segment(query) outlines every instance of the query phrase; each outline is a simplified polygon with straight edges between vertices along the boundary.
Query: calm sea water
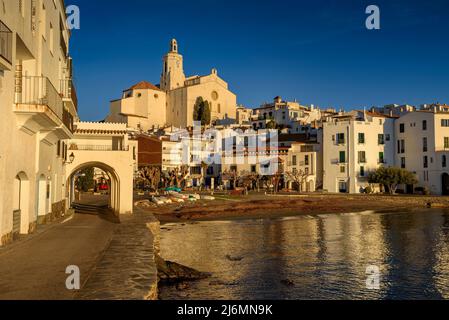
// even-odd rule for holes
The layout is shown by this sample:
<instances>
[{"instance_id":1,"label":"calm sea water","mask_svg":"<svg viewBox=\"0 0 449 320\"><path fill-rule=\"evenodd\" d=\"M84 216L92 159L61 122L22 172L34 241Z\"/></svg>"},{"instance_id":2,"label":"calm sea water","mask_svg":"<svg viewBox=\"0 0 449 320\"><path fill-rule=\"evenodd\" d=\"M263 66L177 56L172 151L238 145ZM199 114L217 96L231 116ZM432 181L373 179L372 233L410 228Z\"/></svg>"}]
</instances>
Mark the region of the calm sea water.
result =
<instances>
[{"instance_id":1,"label":"calm sea water","mask_svg":"<svg viewBox=\"0 0 449 320\"><path fill-rule=\"evenodd\" d=\"M405 212L375 213L370 212L308 216L275 219L204 222L183 225L179 224L163 225L161 247L163 257L211 274L210 278L190 283L181 290L173 286L161 287L160 299L422 299L449 299L449 211L428 209ZM380 290L370 290L366 288L366 268L371 265L380 267Z\"/></svg>"}]
</instances>

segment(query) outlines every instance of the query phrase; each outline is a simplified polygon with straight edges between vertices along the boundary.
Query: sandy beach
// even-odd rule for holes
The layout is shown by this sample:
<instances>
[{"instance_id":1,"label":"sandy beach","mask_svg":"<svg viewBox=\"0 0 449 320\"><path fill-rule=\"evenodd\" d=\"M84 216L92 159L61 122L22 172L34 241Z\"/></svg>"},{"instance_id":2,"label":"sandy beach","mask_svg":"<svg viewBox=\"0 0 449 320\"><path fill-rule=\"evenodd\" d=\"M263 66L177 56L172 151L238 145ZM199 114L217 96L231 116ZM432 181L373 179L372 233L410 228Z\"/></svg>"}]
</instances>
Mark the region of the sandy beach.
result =
<instances>
[{"instance_id":1,"label":"sandy beach","mask_svg":"<svg viewBox=\"0 0 449 320\"><path fill-rule=\"evenodd\" d=\"M322 194L300 195L271 195L253 194L248 196L215 195L216 200L210 201L205 200L157 206L153 204L147 205L138 205L138 207L152 213L162 222L177 222L211 220L236 219L269 218L274 217L334 213L360 212L365 211L401 210L419 208L449 208L449 197L416 196L365 195L340 195Z\"/></svg>"}]
</instances>

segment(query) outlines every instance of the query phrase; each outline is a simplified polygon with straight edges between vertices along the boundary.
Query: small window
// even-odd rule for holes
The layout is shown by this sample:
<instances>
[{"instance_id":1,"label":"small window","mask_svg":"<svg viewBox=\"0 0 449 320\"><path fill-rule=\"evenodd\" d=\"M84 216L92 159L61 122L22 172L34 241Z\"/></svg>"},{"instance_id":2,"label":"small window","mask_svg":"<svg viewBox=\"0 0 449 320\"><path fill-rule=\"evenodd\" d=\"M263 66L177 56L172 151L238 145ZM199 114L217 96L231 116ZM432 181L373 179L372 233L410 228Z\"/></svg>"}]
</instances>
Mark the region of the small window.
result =
<instances>
[{"instance_id":1,"label":"small window","mask_svg":"<svg viewBox=\"0 0 449 320\"><path fill-rule=\"evenodd\" d=\"M381 164L385 163L384 156L384 152L379 152L379 164Z\"/></svg>"},{"instance_id":2,"label":"small window","mask_svg":"<svg viewBox=\"0 0 449 320\"><path fill-rule=\"evenodd\" d=\"M385 143L385 136L383 134L379 134L378 137L378 145L384 145Z\"/></svg>"},{"instance_id":3,"label":"small window","mask_svg":"<svg viewBox=\"0 0 449 320\"><path fill-rule=\"evenodd\" d=\"M337 144L345 144L345 134L343 133L338 133L337 136Z\"/></svg>"},{"instance_id":4,"label":"small window","mask_svg":"<svg viewBox=\"0 0 449 320\"><path fill-rule=\"evenodd\" d=\"M405 131L405 126L402 122L400 125L400 133L404 133Z\"/></svg>"},{"instance_id":5,"label":"small window","mask_svg":"<svg viewBox=\"0 0 449 320\"><path fill-rule=\"evenodd\" d=\"M424 120L422 122L422 130L425 131L427 130L427 122L428 121Z\"/></svg>"},{"instance_id":6,"label":"small window","mask_svg":"<svg viewBox=\"0 0 449 320\"><path fill-rule=\"evenodd\" d=\"M426 156L424 156L423 161L423 166L424 168L428 168L428 157Z\"/></svg>"},{"instance_id":7,"label":"small window","mask_svg":"<svg viewBox=\"0 0 449 320\"><path fill-rule=\"evenodd\" d=\"M309 157L307 154L305 157L305 165L308 166L309 164Z\"/></svg>"},{"instance_id":8,"label":"small window","mask_svg":"<svg viewBox=\"0 0 449 320\"><path fill-rule=\"evenodd\" d=\"M340 173L345 173L346 169L345 171L345 166L340 166Z\"/></svg>"},{"instance_id":9,"label":"small window","mask_svg":"<svg viewBox=\"0 0 449 320\"><path fill-rule=\"evenodd\" d=\"M406 168L406 159L407 158L403 157L401 159L401 168L404 169Z\"/></svg>"},{"instance_id":10,"label":"small window","mask_svg":"<svg viewBox=\"0 0 449 320\"><path fill-rule=\"evenodd\" d=\"M339 162L342 163L346 163L346 155L345 151L340 151L339 156Z\"/></svg>"},{"instance_id":11,"label":"small window","mask_svg":"<svg viewBox=\"0 0 449 320\"><path fill-rule=\"evenodd\" d=\"M449 149L449 137L444 137L444 149Z\"/></svg>"},{"instance_id":12,"label":"small window","mask_svg":"<svg viewBox=\"0 0 449 320\"><path fill-rule=\"evenodd\" d=\"M427 152L428 150L428 142L427 137L424 137L423 140L423 152Z\"/></svg>"},{"instance_id":13,"label":"small window","mask_svg":"<svg viewBox=\"0 0 449 320\"><path fill-rule=\"evenodd\" d=\"M358 136L358 143L361 144L365 144L365 134L363 133L359 133Z\"/></svg>"},{"instance_id":14,"label":"small window","mask_svg":"<svg viewBox=\"0 0 449 320\"><path fill-rule=\"evenodd\" d=\"M442 167L445 168L447 167L447 159L446 155L443 155L442 158Z\"/></svg>"},{"instance_id":15,"label":"small window","mask_svg":"<svg viewBox=\"0 0 449 320\"><path fill-rule=\"evenodd\" d=\"M365 175L365 168L366 167L362 166L360 168L360 177L364 177Z\"/></svg>"},{"instance_id":16,"label":"small window","mask_svg":"<svg viewBox=\"0 0 449 320\"><path fill-rule=\"evenodd\" d=\"M358 162L361 163L366 163L366 155L365 151L359 151L358 154Z\"/></svg>"}]
</instances>

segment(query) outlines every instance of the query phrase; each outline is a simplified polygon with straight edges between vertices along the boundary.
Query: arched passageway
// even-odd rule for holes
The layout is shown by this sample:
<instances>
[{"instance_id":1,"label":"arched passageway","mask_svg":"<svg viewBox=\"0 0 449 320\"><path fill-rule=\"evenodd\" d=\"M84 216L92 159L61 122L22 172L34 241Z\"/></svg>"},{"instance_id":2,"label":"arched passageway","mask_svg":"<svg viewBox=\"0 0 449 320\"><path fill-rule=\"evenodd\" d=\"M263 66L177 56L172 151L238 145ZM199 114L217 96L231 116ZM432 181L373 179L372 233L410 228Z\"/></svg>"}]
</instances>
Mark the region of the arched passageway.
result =
<instances>
[{"instance_id":1,"label":"arched passageway","mask_svg":"<svg viewBox=\"0 0 449 320\"><path fill-rule=\"evenodd\" d=\"M136 154L137 142L130 142L128 139L128 132L125 124L79 122L75 124L74 138L71 141L68 150L68 161L66 165L67 193L67 197L72 204L74 198L74 186L73 186L75 175L82 170L91 167L98 168L105 172L109 185L110 199L109 204L116 214L131 214L133 211L133 188L134 170L136 166ZM135 146L130 149L130 145Z\"/></svg>"},{"instance_id":2,"label":"arched passageway","mask_svg":"<svg viewBox=\"0 0 449 320\"><path fill-rule=\"evenodd\" d=\"M121 189L120 178L115 170L106 164L99 162L88 162L76 167L72 170L67 182L69 205L72 206L74 202L79 204L80 200L77 196L77 192L82 190L77 190L77 182L84 176L83 172L92 167L94 173L98 168L103 176L103 184L106 188L100 192L95 175L91 176L95 183L91 187L97 195L103 194L108 196L107 204L117 216L121 213L121 195L120 193ZM102 205L104 201L104 197L98 196L97 199L99 205ZM95 200L95 198L91 198L90 201Z\"/></svg>"}]
</instances>

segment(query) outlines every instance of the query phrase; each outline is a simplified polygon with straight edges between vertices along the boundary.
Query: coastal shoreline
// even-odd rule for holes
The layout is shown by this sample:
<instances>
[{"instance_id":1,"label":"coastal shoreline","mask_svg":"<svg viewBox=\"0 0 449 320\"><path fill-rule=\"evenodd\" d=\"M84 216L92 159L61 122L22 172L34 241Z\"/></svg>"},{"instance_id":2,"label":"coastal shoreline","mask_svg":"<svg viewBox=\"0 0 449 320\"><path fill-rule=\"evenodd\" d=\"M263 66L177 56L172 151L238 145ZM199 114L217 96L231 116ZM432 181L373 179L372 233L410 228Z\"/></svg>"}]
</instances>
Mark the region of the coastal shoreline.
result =
<instances>
[{"instance_id":1,"label":"coastal shoreline","mask_svg":"<svg viewBox=\"0 0 449 320\"><path fill-rule=\"evenodd\" d=\"M423 196L361 195L341 195L321 194L299 195L269 195L253 194L248 196L240 196L216 195L216 200L210 201L203 200L195 202L159 206L148 204L139 207L143 210L152 214L159 220L161 224L178 222L182 223L200 221L235 220L291 217L305 215L330 214L352 213L370 211L378 212L387 211L400 211L427 208L449 209L449 197Z\"/></svg>"}]
</instances>

